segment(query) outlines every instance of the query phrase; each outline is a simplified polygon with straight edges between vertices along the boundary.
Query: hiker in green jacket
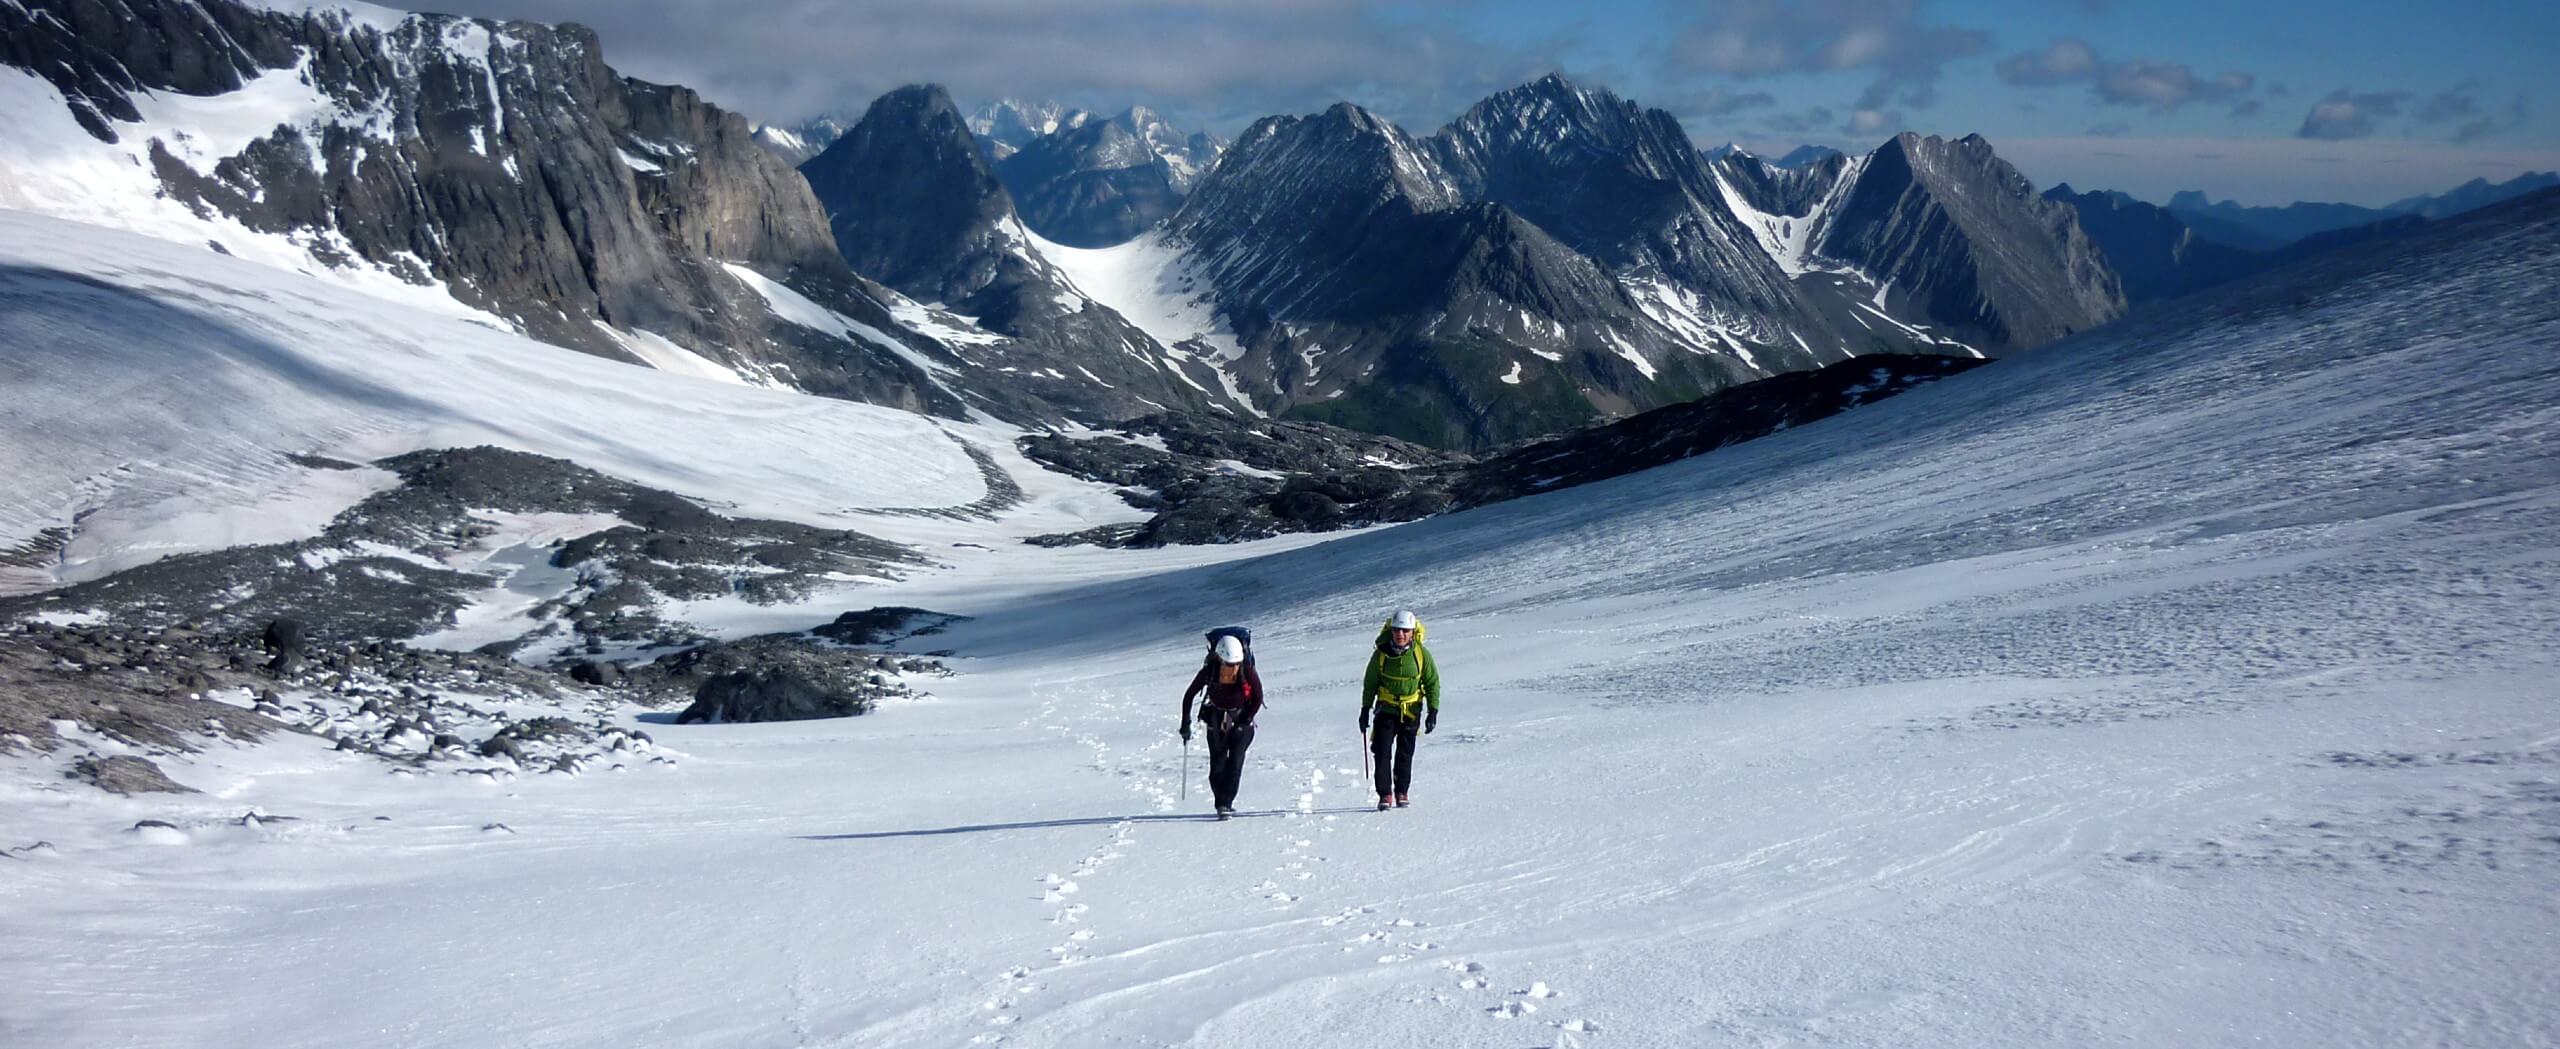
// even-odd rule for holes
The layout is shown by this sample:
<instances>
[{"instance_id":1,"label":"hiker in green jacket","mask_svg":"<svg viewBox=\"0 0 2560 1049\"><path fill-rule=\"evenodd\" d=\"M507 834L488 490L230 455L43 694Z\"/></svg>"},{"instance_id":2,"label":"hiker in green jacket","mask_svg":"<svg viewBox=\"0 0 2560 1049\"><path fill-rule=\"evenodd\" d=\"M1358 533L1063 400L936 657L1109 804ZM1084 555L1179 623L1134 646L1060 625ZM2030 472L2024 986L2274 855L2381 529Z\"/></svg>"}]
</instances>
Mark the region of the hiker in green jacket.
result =
<instances>
[{"instance_id":1,"label":"hiker in green jacket","mask_svg":"<svg viewBox=\"0 0 2560 1049\"><path fill-rule=\"evenodd\" d=\"M1399 610L1382 626L1364 676L1359 725L1369 742L1380 810L1408 806L1417 731L1426 734L1435 729L1440 702L1440 678L1431 655L1423 645L1423 627L1411 611ZM1372 731L1373 708L1377 727Z\"/></svg>"}]
</instances>

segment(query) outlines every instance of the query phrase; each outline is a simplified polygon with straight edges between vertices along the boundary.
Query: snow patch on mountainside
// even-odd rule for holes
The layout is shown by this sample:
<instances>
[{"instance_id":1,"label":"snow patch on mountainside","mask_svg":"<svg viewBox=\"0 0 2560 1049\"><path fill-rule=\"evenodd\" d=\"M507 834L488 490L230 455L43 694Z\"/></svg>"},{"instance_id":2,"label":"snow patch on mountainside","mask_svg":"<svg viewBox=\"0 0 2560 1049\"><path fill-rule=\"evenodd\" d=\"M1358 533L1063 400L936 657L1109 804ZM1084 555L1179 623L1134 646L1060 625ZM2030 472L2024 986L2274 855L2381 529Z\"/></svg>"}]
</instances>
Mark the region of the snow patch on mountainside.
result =
<instances>
[{"instance_id":1,"label":"snow patch on mountainside","mask_svg":"<svg viewBox=\"0 0 2560 1049\"><path fill-rule=\"evenodd\" d=\"M738 385L764 385L689 350L655 333L644 331L626 331L604 325L597 326L619 346L660 371Z\"/></svg>"},{"instance_id":2,"label":"snow patch on mountainside","mask_svg":"<svg viewBox=\"0 0 2560 1049\"><path fill-rule=\"evenodd\" d=\"M903 327L933 339L947 347L999 345L1008 341L1007 337L978 326L964 317L925 305L884 287L877 290L892 315Z\"/></svg>"},{"instance_id":3,"label":"snow patch on mountainside","mask_svg":"<svg viewBox=\"0 0 2560 1049\"><path fill-rule=\"evenodd\" d=\"M1065 275L1078 294L1108 307L1162 345L1167 365L1184 381L1209 393L1181 371L1183 361L1196 361L1212 369L1233 405L1258 416L1265 414L1244 393L1227 368L1246 351L1219 315L1209 282L1200 276L1188 257L1158 229L1119 245L1092 249L1068 247L1025 232L1025 240L1036 254ZM1206 352L1185 352L1184 345L1197 345Z\"/></svg>"},{"instance_id":4,"label":"snow patch on mountainside","mask_svg":"<svg viewBox=\"0 0 2560 1049\"><path fill-rule=\"evenodd\" d=\"M1753 235L1755 241L1791 279L1813 271L1834 269L1817 257L1819 239L1836 207L1852 191L1869 158L1859 157L1846 161L1836 179L1802 216L1775 214L1759 210L1729 183L1720 167L1709 166L1724 203Z\"/></svg>"},{"instance_id":5,"label":"snow patch on mountainside","mask_svg":"<svg viewBox=\"0 0 2560 1049\"><path fill-rule=\"evenodd\" d=\"M976 466L934 422L906 412L647 369L554 347L449 316L349 293L339 285L192 246L0 208L0 341L13 356L0 381L0 546L17 548L49 529L75 529L56 559L36 571L48 582L72 581L184 550L302 537L383 484L382 471L321 469L287 456L320 456L357 463L414 450L489 444L568 459L619 478L708 501L727 512L841 528L861 508L956 506L982 498L986 489Z\"/></svg>"},{"instance_id":6,"label":"snow patch on mountainside","mask_svg":"<svg viewBox=\"0 0 2560 1049\"><path fill-rule=\"evenodd\" d=\"M1653 279L1638 279L1623 282L1632 300L1645 315L1684 338L1696 350L1708 353L1720 348L1754 370L1761 370L1761 366L1731 327L1732 323L1693 290Z\"/></svg>"},{"instance_id":7,"label":"snow patch on mountainside","mask_svg":"<svg viewBox=\"0 0 2560 1049\"><path fill-rule=\"evenodd\" d=\"M1161 231L1152 231L1128 242L1105 248L1074 248L1026 234L1033 251L1063 273L1079 293L1110 308L1167 347L1195 339L1218 337L1222 326L1206 281L1199 278Z\"/></svg>"},{"instance_id":8,"label":"snow patch on mountainside","mask_svg":"<svg viewBox=\"0 0 2560 1049\"><path fill-rule=\"evenodd\" d=\"M357 258L337 231L260 232L218 212L201 216L166 195L150 163L154 142L200 173L281 126L301 127L315 139L323 126L344 127L389 147L386 113L378 109L348 111L298 79L298 70L271 70L249 81L240 91L209 97L136 91L132 98L144 121L115 123L119 143L100 143L72 118L67 100L53 85L24 70L0 65L0 207L42 213L190 245L215 245L230 255L312 275L407 306L514 330L512 323L462 303L418 266L401 276ZM349 261L332 267L317 260L314 251Z\"/></svg>"},{"instance_id":9,"label":"snow patch on mountainside","mask_svg":"<svg viewBox=\"0 0 2560 1049\"><path fill-rule=\"evenodd\" d=\"M950 389L941 379L958 373L956 368L923 354L876 327L854 320L821 305L785 285L767 278L748 267L734 263L723 263L723 269L763 298L776 316L788 322L891 353L922 370L937 384Z\"/></svg>"}]
</instances>

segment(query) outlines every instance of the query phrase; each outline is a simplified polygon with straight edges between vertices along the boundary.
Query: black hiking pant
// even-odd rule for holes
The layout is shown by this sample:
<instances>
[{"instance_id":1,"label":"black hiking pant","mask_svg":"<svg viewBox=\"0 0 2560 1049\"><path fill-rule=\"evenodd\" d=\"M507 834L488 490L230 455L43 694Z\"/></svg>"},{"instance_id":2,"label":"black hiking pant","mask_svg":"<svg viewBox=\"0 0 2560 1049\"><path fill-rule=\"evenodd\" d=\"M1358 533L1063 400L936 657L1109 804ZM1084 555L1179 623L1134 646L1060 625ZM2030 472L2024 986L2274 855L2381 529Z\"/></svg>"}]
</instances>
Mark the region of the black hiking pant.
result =
<instances>
[{"instance_id":1,"label":"black hiking pant","mask_svg":"<svg viewBox=\"0 0 2560 1049\"><path fill-rule=\"evenodd\" d=\"M1228 729L1217 727L1213 719L1206 733L1209 758L1209 780L1216 806L1221 809L1232 808L1238 790L1246 752L1254 737L1254 727L1247 723Z\"/></svg>"},{"instance_id":2,"label":"black hiking pant","mask_svg":"<svg viewBox=\"0 0 2560 1049\"><path fill-rule=\"evenodd\" d=\"M1371 734L1372 771L1379 794L1405 794L1410 792L1413 758L1420 726L1419 721L1402 719L1382 710Z\"/></svg>"}]
</instances>

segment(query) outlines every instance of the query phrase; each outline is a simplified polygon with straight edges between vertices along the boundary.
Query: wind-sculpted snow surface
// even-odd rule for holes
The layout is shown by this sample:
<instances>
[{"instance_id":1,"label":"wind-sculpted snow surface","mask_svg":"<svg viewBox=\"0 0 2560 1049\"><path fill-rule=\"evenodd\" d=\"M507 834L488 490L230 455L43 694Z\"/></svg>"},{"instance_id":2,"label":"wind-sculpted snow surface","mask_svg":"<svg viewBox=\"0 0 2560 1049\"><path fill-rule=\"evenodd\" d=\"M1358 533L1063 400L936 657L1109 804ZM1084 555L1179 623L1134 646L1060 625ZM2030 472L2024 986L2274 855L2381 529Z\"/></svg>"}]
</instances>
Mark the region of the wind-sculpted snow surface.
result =
<instances>
[{"instance_id":1,"label":"wind-sculpted snow surface","mask_svg":"<svg viewBox=\"0 0 2560 1049\"><path fill-rule=\"evenodd\" d=\"M0 926L0 1014L27 1044L623 1044L892 1046L2537 1045L2560 1041L2554 1001L2559 637L2560 197L2548 196L2261 279L1810 425L1643 473L1227 564L1205 551L988 551L877 598L972 617L927 642L959 653L937 696L839 723L647 727L670 770L458 787L463 777L391 781L294 742L159 759L198 794L124 798L0 779L11 922ZM1372 812L1351 718L1368 639L1394 607L1418 610L1448 687L1406 811ZM1233 823L1212 823L1172 719L1207 625L1249 623L1269 696ZM301 820L239 825L248 805Z\"/></svg>"}]
</instances>

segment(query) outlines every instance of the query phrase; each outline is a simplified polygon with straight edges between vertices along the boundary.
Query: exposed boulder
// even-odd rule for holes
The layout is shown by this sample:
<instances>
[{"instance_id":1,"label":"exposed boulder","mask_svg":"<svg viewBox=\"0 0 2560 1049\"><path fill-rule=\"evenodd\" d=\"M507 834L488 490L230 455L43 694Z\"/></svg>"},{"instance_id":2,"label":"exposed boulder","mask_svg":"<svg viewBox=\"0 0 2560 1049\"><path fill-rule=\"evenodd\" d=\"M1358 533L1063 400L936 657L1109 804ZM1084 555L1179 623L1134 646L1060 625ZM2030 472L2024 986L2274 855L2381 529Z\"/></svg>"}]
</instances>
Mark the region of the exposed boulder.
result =
<instances>
[{"instance_id":1,"label":"exposed boulder","mask_svg":"<svg viewBox=\"0 0 2560 1049\"><path fill-rule=\"evenodd\" d=\"M130 755L83 758L66 771L65 777L120 795L147 793L197 793L194 789L174 782L150 759Z\"/></svg>"},{"instance_id":2,"label":"exposed boulder","mask_svg":"<svg viewBox=\"0 0 2560 1049\"><path fill-rule=\"evenodd\" d=\"M678 723L791 721L853 716L869 712L873 704L856 683L801 667L777 667L768 669L732 671L705 681L694 703L678 716Z\"/></svg>"},{"instance_id":3,"label":"exposed boulder","mask_svg":"<svg viewBox=\"0 0 2560 1049\"><path fill-rule=\"evenodd\" d=\"M905 638L939 633L951 623L964 621L969 617L938 613L913 607L887 606L843 613L834 622L811 629L812 634L853 646L875 646L889 644Z\"/></svg>"}]
</instances>

